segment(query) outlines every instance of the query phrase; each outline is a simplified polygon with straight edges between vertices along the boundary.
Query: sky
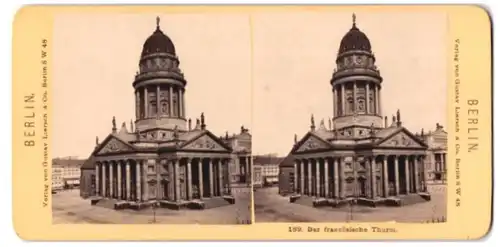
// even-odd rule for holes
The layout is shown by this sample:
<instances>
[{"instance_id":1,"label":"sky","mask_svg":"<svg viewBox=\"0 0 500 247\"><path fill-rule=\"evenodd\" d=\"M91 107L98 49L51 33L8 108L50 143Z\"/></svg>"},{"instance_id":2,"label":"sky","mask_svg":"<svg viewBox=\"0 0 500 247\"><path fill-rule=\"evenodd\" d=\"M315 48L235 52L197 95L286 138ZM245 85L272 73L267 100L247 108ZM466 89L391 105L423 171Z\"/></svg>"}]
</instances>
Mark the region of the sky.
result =
<instances>
[{"instance_id":1,"label":"sky","mask_svg":"<svg viewBox=\"0 0 500 247\"><path fill-rule=\"evenodd\" d=\"M112 117L115 116L118 127L125 121L128 129L130 120L135 118L135 99L132 85L144 42L156 29L156 14L67 14L57 16L54 27L53 88L53 133L54 140L52 153L54 157L69 156L88 157L95 147L96 135L102 141L112 131ZM226 133L239 133L241 125L249 127L251 123L250 36L248 16L239 14L225 14L159 14L161 30L173 40L180 63L180 68L183 72L187 81L185 100L186 115L194 120L204 112L207 129L219 137Z\"/></svg>"},{"instance_id":2,"label":"sky","mask_svg":"<svg viewBox=\"0 0 500 247\"><path fill-rule=\"evenodd\" d=\"M292 149L294 135L303 136L309 129L311 113L316 117L316 123L333 115L331 87L329 83L335 66L335 58L342 36L352 27L352 12L342 11L297 11L279 12L268 11L255 13L223 13L159 14L161 28L174 42L180 61L180 67L188 81L185 98L187 115L195 120L204 111L208 129L217 135L239 132L241 124L249 128L252 135L252 149L254 154L276 153L284 156ZM57 16L54 27L53 72L54 136L53 157L70 156L87 157L94 148L96 135L101 141L111 132L113 115L119 126L124 121L128 124L135 117L134 94L132 84L143 43L156 27L156 14L69 14ZM438 12L365 12L356 12L358 28L369 37L382 77L382 113L390 117L400 108L403 125L411 131L433 130L438 122L446 128L446 14Z\"/></svg>"},{"instance_id":3,"label":"sky","mask_svg":"<svg viewBox=\"0 0 500 247\"><path fill-rule=\"evenodd\" d=\"M330 82L335 66L336 55L342 38L352 26L352 12L316 12L263 13L253 15L254 64L253 103L253 138L252 146L254 154L264 154L270 152L286 155L292 149L295 133L299 139L309 131L311 114L314 114L317 125L323 117L326 124L333 115L333 97ZM377 65L383 78L381 94L383 115L387 115L389 119L400 109L403 126L413 132L420 131L423 127L426 131L435 129L436 123L446 126L446 14L437 12L356 12L357 27L367 35L371 42Z\"/></svg>"}]
</instances>

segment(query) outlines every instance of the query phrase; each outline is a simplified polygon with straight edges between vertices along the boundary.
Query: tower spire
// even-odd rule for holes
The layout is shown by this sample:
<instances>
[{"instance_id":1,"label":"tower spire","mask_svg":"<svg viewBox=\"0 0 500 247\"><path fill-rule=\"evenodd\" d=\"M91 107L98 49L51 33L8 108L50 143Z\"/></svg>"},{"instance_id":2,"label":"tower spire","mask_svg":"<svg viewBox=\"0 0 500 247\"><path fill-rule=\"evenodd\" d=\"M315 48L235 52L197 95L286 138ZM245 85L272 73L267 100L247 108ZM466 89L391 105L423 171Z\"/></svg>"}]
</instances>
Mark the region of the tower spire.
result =
<instances>
[{"instance_id":1,"label":"tower spire","mask_svg":"<svg viewBox=\"0 0 500 247\"><path fill-rule=\"evenodd\" d=\"M156 18L156 26L158 30L160 29L159 25L160 21L160 17L158 15Z\"/></svg>"},{"instance_id":2,"label":"tower spire","mask_svg":"<svg viewBox=\"0 0 500 247\"><path fill-rule=\"evenodd\" d=\"M356 14L354 13L352 14L353 28L357 27L356 26Z\"/></svg>"}]
</instances>

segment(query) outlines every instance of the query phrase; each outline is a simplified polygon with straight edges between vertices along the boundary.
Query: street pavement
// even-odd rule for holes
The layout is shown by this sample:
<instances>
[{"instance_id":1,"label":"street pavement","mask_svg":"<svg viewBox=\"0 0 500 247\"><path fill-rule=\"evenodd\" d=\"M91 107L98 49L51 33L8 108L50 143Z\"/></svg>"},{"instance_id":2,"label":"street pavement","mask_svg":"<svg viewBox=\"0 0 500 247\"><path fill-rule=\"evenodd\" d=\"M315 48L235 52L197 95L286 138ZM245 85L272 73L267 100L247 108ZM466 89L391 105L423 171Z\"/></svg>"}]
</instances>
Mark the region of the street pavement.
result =
<instances>
[{"instance_id":1,"label":"street pavement","mask_svg":"<svg viewBox=\"0 0 500 247\"><path fill-rule=\"evenodd\" d=\"M401 207L382 207L372 208L363 206L359 206L336 208L328 207L316 208L289 202L289 197L284 197L278 194L278 188L274 187L257 189L254 193L255 221L257 222L347 222L351 221L358 222L381 222L385 221L408 222L425 222L444 217L446 217L446 185L436 185L428 187L432 198L429 202L420 203Z\"/></svg>"},{"instance_id":2,"label":"street pavement","mask_svg":"<svg viewBox=\"0 0 500 247\"><path fill-rule=\"evenodd\" d=\"M115 210L98 206L91 206L90 201L80 198L78 190L61 191L56 194L52 195L53 224L244 224L248 224L251 220L251 192L250 188L233 188L233 194L236 200L235 204L226 206L203 210L172 210L161 208L157 208L154 213L152 209L146 209L142 211L126 210Z\"/></svg>"}]
</instances>

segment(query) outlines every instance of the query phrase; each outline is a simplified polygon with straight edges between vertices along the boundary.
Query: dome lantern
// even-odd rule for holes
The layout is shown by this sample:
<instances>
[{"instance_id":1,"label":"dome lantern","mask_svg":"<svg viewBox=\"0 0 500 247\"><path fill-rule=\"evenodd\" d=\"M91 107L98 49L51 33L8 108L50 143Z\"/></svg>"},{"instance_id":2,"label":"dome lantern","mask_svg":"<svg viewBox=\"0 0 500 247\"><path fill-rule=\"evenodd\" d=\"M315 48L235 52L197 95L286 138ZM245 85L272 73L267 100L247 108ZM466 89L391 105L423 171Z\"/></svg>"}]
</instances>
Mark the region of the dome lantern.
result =
<instances>
[{"instance_id":1,"label":"dome lantern","mask_svg":"<svg viewBox=\"0 0 500 247\"><path fill-rule=\"evenodd\" d=\"M341 41L338 53L340 54L351 51L365 51L371 53L371 46L370 42L368 38L356 25L356 16L353 12L352 19L353 23L351 28L344 36Z\"/></svg>"},{"instance_id":2,"label":"dome lantern","mask_svg":"<svg viewBox=\"0 0 500 247\"><path fill-rule=\"evenodd\" d=\"M143 49L140 57L144 57L156 53L166 53L175 56L176 54L175 47L173 43L169 37L163 33L160 27L160 19L158 16L156 19L156 30L148 38L143 45Z\"/></svg>"}]
</instances>

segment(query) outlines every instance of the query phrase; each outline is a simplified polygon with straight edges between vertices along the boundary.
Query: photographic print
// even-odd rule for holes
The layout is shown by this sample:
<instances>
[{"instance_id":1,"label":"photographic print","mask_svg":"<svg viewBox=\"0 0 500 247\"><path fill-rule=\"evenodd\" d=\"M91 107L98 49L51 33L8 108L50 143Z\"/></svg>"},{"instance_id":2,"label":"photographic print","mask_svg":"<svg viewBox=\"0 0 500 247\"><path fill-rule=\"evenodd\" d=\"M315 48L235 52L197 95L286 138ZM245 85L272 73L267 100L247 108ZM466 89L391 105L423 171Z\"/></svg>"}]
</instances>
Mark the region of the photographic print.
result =
<instances>
[{"instance_id":1,"label":"photographic print","mask_svg":"<svg viewBox=\"0 0 500 247\"><path fill-rule=\"evenodd\" d=\"M54 94L54 141L52 172L53 223L137 223L250 224L250 172L251 136L247 127L250 122L248 28L245 15L119 15L68 14L55 17L54 28L54 58L53 62Z\"/></svg>"},{"instance_id":2,"label":"photographic print","mask_svg":"<svg viewBox=\"0 0 500 247\"><path fill-rule=\"evenodd\" d=\"M280 154L261 162L263 172L268 167L275 166L274 177L263 175L264 186L254 192L256 222L360 222L385 221L434 223L446 221L447 162L446 89L446 12L416 12L406 13L378 13L356 12L314 13L308 12L261 14L254 16L256 64L255 75L256 108L267 111L255 111L255 152Z\"/></svg>"},{"instance_id":3,"label":"photographic print","mask_svg":"<svg viewBox=\"0 0 500 247\"><path fill-rule=\"evenodd\" d=\"M492 220L492 127L491 21L487 11L477 6L400 5L311 6L186 6L162 5L50 6L24 6L17 12L13 25L13 136L13 228L23 240L56 241L140 241L345 240L387 240L480 239L489 233Z\"/></svg>"}]
</instances>

